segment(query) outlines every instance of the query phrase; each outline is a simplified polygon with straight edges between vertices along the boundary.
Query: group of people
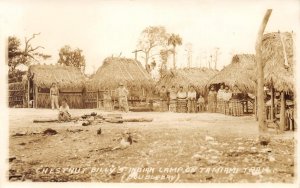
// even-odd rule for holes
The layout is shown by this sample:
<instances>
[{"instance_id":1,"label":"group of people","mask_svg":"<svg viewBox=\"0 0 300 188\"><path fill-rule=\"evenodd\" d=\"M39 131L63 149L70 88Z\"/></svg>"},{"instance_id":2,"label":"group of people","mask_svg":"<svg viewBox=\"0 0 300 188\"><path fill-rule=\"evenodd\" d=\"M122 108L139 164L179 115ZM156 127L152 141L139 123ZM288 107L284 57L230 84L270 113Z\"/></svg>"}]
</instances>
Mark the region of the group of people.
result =
<instances>
[{"instance_id":1,"label":"group of people","mask_svg":"<svg viewBox=\"0 0 300 188\"><path fill-rule=\"evenodd\" d=\"M221 85L219 90L217 91L215 87L216 86L211 86L208 95L208 101L207 108L208 112L216 113L222 113L228 115L236 116L240 116L243 115L244 111L243 109L243 105L240 100L239 97L241 93L236 85L232 88L232 92L229 87L230 86L227 86Z\"/></svg>"},{"instance_id":2,"label":"group of people","mask_svg":"<svg viewBox=\"0 0 300 188\"><path fill-rule=\"evenodd\" d=\"M186 112L190 113L207 111L213 113L222 113L228 115L236 116L240 116L244 113L242 104L239 98L241 93L236 85L230 90L229 86L221 85L219 90L216 89L215 86L211 86L208 93L207 100L207 104L204 98L201 94L197 94L195 87L191 85L188 87L188 91L184 91L183 86L179 86L179 88L177 91L174 85L169 90L164 86L162 86L159 93L160 97L160 111L182 112Z\"/></svg>"},{"instance_id":3,"label":"group of people","mask_svg":"<svg viewBox=\"0 0 300 188\"><path fill-rule=\"evenodd\" d=\"M175 86L172 86L168 91L165 86L162 86L159 92L160 100L160 111L165 112L163 111L180 112L186 112L191 113L200 112L205 110L205 106L204 101L205 103L203 96L199 95L198 100L197 97L197 93L194 86L189 86L187 93L182 86L180 86L178 91L177 91Z\"/></svg>"},{"instance_id":4,"label":"group of people","mask_svg":"<svg viewBox=\"0 0 300 188\"><path fill-rule=\"evenodd\" d=\"M211 86L208 93L207 98L207 106L203 96L197 93L195 87L192 85L188 87L188 91L184 90L183 86L179 86L178 91L174 85L169 90L164 86L162 86L159 92L160 100L160 111L163 112L167 111L176 112L187 113L185 112L191 113L207 111L213 113L222 113L228 115L239 116L243 115L243 106L239 99L240 92L237 86L235 86L230 90L229 86L221 85L220 89L216 90L215 86ZM60 108L58 102L59 90L56 83L53 83L50 89L50 93L51 105L52 109L58 108L59 112L58 119L60 121L69 121L71 117L68 104L66 99L63 99ZM119 86L116 90L116 96L118 100L119 108L121 111L128 112L129 110L128 100L129 92L126 88L123 83L119 83ZM113 107L111 95L108 89L106 89L103 94L103 98L104 106L106 110L112 110Z\"/></svg>"}]
</instances>

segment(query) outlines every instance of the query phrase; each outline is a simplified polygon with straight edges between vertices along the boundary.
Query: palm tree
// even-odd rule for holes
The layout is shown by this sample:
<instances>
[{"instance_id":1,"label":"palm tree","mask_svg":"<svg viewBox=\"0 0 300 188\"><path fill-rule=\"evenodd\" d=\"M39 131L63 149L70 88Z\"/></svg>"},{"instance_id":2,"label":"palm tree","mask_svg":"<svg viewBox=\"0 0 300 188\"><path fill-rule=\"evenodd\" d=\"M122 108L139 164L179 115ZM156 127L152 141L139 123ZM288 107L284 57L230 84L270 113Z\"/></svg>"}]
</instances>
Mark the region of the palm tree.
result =
<instances>
[{"instance_id":1,"label":"palm tree","mask_svg":"<svg viewBox=\"0 0 300 188\"><path fill-rule=\"evenodd\" d=\"M171 34L171 35L168 40L168 45L172 45L173 47L173 64L175 70L176 68L176 59L175 61L176 47L178 45L182 45L182 38L177 34Z\"/></svg>"}]
</instances>

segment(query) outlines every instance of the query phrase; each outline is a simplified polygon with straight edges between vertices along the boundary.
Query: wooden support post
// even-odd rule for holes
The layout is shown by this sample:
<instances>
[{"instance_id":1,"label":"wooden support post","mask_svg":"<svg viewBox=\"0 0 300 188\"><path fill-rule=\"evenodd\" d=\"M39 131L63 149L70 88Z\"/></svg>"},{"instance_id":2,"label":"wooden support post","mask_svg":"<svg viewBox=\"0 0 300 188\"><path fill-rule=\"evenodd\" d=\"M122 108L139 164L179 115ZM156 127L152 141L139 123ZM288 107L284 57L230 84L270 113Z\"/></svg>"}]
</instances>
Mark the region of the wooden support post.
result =
<instances>
[{"instance_id":1,"label":"wooden support post","mask_svg":"<svg viewBox=\"0 0 300 188\"><path fill-rule=\"evenodd\" d=\"M266 12L259 29L255 47L256 51L257 72L258 81L257 90L258 113L259 130L261 134L262 133L267 132L266 120L265 111L264 92L264 73L263 69L262 52L262 40L264 31L268 22L270 16L272 12L272 9L268 9Z\"/></svg>"},{"instance_id":2,"label":"wooden support post","mask_svg":"<svg viewBox=\"0 0 300 188\"><path fill-rule=\"evenodd\" d=\"M271 113L270 118L273 123L274 119L274 88L272 83L271 88L271 108L270 112L271 110L270 115Z\"/></svg>"},{"instance_id":3,"label":"wooden support post","mask_svg":"<svg viewBox=\"0 0 300 188\"><path fill-rule=\"evenodd\" d=\"M286 122L286 117L285 119L286 111L286 105L285 96L285 92L281 92L281 102L280 117L280 131L284 131L285 130Z\"/></svg>"},{"instance_id":4,"label":"wooden support post","mask_svg":"<svg viewBox=\"0 0 300 188\"><path fill-rule=\"evenodd\" d=\"M34 103L35 108L38 108L38 88L35 84L34 88L35 90L34 96L35 94L35 98Z\"/></svg>"},{"instance_id":5,"label":"wooden support post","mask_svg":"<svg viewBox=\"0 0 300 188\"><path fill-rule=\"evenodd\" d=\"M97 93L96 103L96 107L98 110L100 106L99 103L99 90L97 90L96 94Z\"/></svg>"},{"instance_id":6,"label":"wooden support post","mask_svg":"<svg viewBox=\"0 0 300 188\"><path fill-rule=\"evenodd\" d=\"M257 97L255 96L253 107L254 112L255 116L255 120L258 121L257 107Z\"/></svg>"}]
</instances>

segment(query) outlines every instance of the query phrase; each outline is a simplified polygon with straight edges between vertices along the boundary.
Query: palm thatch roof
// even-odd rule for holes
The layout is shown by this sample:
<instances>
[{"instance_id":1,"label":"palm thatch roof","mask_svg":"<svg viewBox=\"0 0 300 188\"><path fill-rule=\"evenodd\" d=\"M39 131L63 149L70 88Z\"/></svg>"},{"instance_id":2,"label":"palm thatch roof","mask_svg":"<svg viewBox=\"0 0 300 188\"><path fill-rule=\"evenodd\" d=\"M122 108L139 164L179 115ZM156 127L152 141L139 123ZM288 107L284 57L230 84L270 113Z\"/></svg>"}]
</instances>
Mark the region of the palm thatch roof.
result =
<instances>
[{"instance_id":1,"label":"palm thatch roof","mask_svg":"<svg viewBox=\"0 0 300 188\"><path fill-rule=\"evenodd\" d=\"M279 91L284 91L289 92L294 90L294 76L293 72L295 63L294 64L293 51L293 33L286 32L282 33L278 32L271 32L273 33L268 33L263 36L262 47L262 56L264 65L264 69L265 83L269 85L273 84L274 88Z\"/></svg>"},{"instance_id":2,"label":"palm thatch roof","mask_svg":"<svg viewBox=\"0 0 300 188\"><path fill-rule=\"evenodd\" d=\"M35 83L38 87L45 88L50 88L53 82L57 83L60 89L66 89L71 90L76 89L76 90L85 88L84 87L85 77L83 73L77 68L72 66L66 66L57 64L55 65L44 65L39 64L35 65L31 65L29 68L28 73L31 77L33 74L33 79Z\"/></svg>"},{"instance_id":3,"label":"palm thatch roof","mask_svg":"<svg viewBox=\"0 0 300 188\"><path fill-rule=\"evenodd\" d=\"M254 92L256 87L255 76L256 68L256 64L255 55L251 54L238 54L233 56L231 63L225 67L207 83L207 86L214 84L224 83L224 84L229 86L230 87L234 87L232 86L237 85L240 90L244 92Z\"/></svg>"},{"instance_id":4,"label":"palm thatch roof","mask_svg":"<svg viewBox=\"0 0 300 188\"><path fill-rule=\"evenodd\" d=\"M216 70L205 68L184 68L182 69L170 70L158 81L157 86L159 88L164 85L168 88L169 88L174 85L174 86L178 87L180 86L187 87L191 85L193 85L197 91L204 95L205 91L205 87L208 80L210 79L218 73L218 71Z\"/></svg>"},{"instance_id":5,"label":"palm thatch roof","mask_svg":"<svg viewBox=\"0 0 300 188\"><path fill-rule=\"evenodd\" d=\"M104 89L106 88L113 89L117 88L119 83L121 82L130 88L133 86L148 89L154 87L154 81L149 74L144 68L139 61L132 59L116 57L109 57L104 60L103 64L97 71L93 78L88 81L87 85L87 89L92 90Z\"/></svg>"}]
</instances>

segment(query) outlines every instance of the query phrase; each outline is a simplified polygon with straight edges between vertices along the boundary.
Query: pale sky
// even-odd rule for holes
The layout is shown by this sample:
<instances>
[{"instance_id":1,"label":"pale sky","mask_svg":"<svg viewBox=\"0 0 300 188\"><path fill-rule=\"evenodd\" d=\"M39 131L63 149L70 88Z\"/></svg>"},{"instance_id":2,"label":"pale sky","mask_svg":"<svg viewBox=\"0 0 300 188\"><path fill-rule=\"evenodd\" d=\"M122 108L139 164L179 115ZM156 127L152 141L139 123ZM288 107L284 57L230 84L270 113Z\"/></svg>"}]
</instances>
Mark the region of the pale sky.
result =
<instances>
[{"instance_id":1,"label":"pale sky","mask_svg":"<svg viewBox=\"0 0 300 188\"><path fill-rule=\"evenodd\" d=\"M295 0L277 1L239 1L229 0L215 1L211 0L183 1L125 1L106 1L98 1L30 1L26 3L19 1L2 2L0 16L5 28L5 36L14 35L20 38L24 43L24 36L30 37L34 33L42 33L34 40L33 45L41 45L45 47L44 53L52 55L52 59L45 63L57 63L59 48L67 44L74 48L81 48L86 58L86 73L90 73L99 68L106 57L113 55L118 56L121 51L123 57L135 58L133 52L135 48L140 34L145 27L160 25L165 26L168 32L179 34L183 40L183 45L178 47L177 54L178 67L187 66L187 58L184 48L186 43L193 43L193 67L208 66L204 54L210 55L215 47L219 47L218 68L220 69L229 63L233 53L254 53L254 47L258 29L267 8L274 8L265 32L283 31L292 31L296 32L299 26L299 1ZM170 58L169 65L172 66L172 59Z\"/></svg>"}]
</instances>

